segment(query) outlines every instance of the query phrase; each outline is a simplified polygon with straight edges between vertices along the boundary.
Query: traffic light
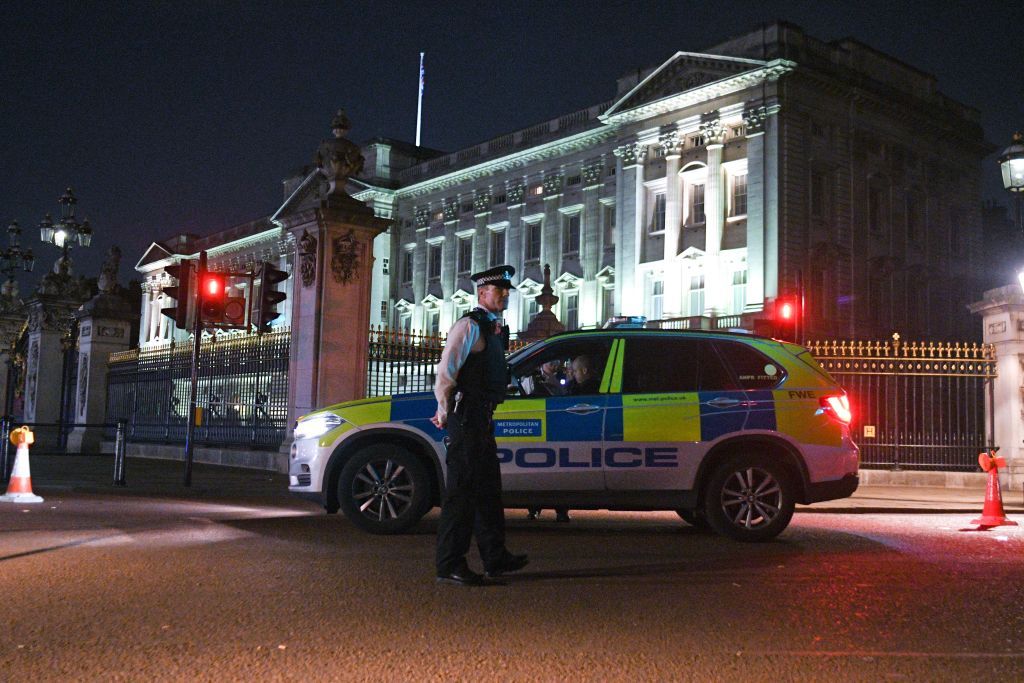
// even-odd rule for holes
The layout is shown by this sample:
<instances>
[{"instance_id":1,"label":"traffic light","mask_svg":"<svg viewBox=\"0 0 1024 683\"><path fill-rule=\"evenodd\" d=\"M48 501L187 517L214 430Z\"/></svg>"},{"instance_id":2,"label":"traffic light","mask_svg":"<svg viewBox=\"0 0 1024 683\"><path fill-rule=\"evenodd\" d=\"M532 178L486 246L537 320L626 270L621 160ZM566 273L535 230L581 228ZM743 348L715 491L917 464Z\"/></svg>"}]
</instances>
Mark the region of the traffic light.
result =
<instances>
[{"instance_id":1,"label":"traffic light","mask_svg":"<svg viewBox=\"0 0 1024 683\"><path fill-rule=\"evenodd\" d=\"M798 343L799 327L801 318L800 301L797 296L781 296L775 300L774 331L774 336L779 339Z\"/></svg>"},{"instance_id":2,"label":"traffic light","mask_svg":"<svg viewBox=\"0 0 1024 683\"><path fill-rule=\"evenodd\" d=\"M256 326L258 332L269 331L271 321L275 320L281 313L275 308L288 297L285 293L276 290L276 285L289 277L288 273L277 268L268 262L263 262L259 267L257 273L258 283L253 301L253 307L252 324Z\"/></svg>"},{"instance_id":3,"label":"traffic light","mask_svg":"<svg viewBox=\"0 0 1024 683\"><path fill-rule=\"evenodd\" d=\"M207 272L202 274L201 279L199 297L202 322L215 324L224 322L224 316L226 301L226 276L220 273Z\"/></svg>"},{"instance_id":4,"label":"traffic light","mask_svg":"<svg viewBox=\"0 0 1024 683\"><path fill-rule=\"evenodd\" d=\"M195 297L193 293L193 282L196 269L192 261L185 260L173 265L165 267L165 271L172 277L177 280L177 285L163 288L163 293L176 301L174 306L162 308L161 313L173 319L178 329L190 331L194 322L195 310Z\"/></svg>"}]
</instances>

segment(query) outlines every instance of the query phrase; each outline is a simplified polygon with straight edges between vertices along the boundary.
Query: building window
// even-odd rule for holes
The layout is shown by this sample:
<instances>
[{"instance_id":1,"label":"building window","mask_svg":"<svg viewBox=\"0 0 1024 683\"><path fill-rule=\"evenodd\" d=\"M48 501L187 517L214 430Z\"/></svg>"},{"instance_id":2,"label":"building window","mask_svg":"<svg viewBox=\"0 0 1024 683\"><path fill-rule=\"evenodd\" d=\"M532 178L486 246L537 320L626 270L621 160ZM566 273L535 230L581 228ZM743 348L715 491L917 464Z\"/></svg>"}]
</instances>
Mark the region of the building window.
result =
<instances>
[{"instance_id":1,"label":"building window","mask_svg":"<svg viewBox=\"0 0 1024 683\"><path fill-rule=\"evenodd\" d=\"M436 281L440 279L441 271L442 249L442 244L429 244L428 261L428 280L432 281Z\"/></svg>"},{"instance_id":2,"label":"building window","mask_svg":"<svg viewBox=\"0 0 1024 683\"><path fill-rule=\"evenodd\" d=\"M747 277L747 269L742 270L734 270L732 276L732 313L738 315L742 313L746 305Z\"/></svg>"},{"instance_id":3,"label":"building window","mask_svg":"<svg viewBox=\"0 0 1024 683\"><path fill-rule=\"evenodd\" d=\"M530 188L529 193L535 196L539 196L543 194L543 184L538 184Z\"/></svg>"},{"instance_id":4,"label":"building window","mask_svg":"<svg viewBox=\"0 0 1024 683\"><path fill-rule=\"evenodd\" d=\"M531 323L538 313L539 311L538 303L536 297L525 298L523 328L526 328Z\"/></svg>"},{"instance_id":5,"label":"building window","mask_svg":"<svg viewBox=\"0 0 1024 683\"><path fill-rule=\"evenodd\" d=\"M580 214L576 214L565 217L564 222L563 247L563 255L578 255L580 248Z\"/></svg>"},{"instance_id":6,"label":"building window","mask_svg":"<svg viewBox=\"0 0 1024 683\"><path fill-rule=\"evenodd\" d=\"M578 328L578 306L579 294L577 290L568 290L563 293L563 311L564 313L563 320L566 330L573 330Z\"/></svg>"},{"instance_id":7,"label":"building window","mask_svg":"<svg viewBox=\"0 0 1024 683\"><path fill-rule=\"evenodd\" d=\"M507 202L507 194L503 193L495 196L493 203L497 205L504 204Z\"/></svg>"},{"instance_id":8,"label":"building window","mask_svg":"<svg viewBox=\"0 0 1024 683\"><path fill-rule=\"evenodd\" d=\"M539 262L541 249L541 222L536 222L526 223L525 232L524 258L527 263L534 263Z\"/></svg>"},{"instance_id":9,"label":"building window","mask_svg":"<svg viewBox=\"0 0 1024 683\"><path fill-rule=\"evenodd\" d=\"M871 179L868 190L868 212L869 228L872 233L879 234L885 233L887 228L887 213L885 189L880 179Z\"/></svg>"},{"instance_id":10,"label":"building window","mask_svg":"<svg viewBox=\"0 0 1024 683\"><path fill-rule=\"evenodd\" d=\"M462 213L468 213L473 211L473 207L474 205L472 201L467 202L462 202L460 209Z\"/></svg>"},{"instance_id":11,"label":"building window","mask_svg":"<svg viewBox=\"0 0 1024 683\"><path fill-rule=\"evenodd\" d=\"M963 241L963 234L962 221L963 211L958 207L954 207L950 212L950 248L952 254L961 254L964 246Z\"/></svg>"},{"instance_id":12,"label":"building window","mask_svg":"<svg viewBox=\"0 0 1024 683\"><path fill-rule=\"evenodd\" d=\"M380 303L380 320L385 323L388 319L388 301L383 299Z\"/></svg>"},{"instance_id":13,"label":"building window","mask_svg":"<svg viewBox=\"0 0 1024 683\"><path fill-rule=\"evenodd\" d=\"M688 215L687 220L687 225L697 225L705 223L704 204L705 188L705 184L690 184Z\"/></svg>"},{"instance_id":14,"label":"building window","mask_svg":"<svg viewBox=\"0 0 1024 683\"><path fill-rule=\"evenodd\" d=\"M490 238L490 258L489 263L491 267L505 264L505 232L502 230L491 231Z\"/></svg>"},{"instance_id":15,"label":"building window","mask_svg":"<svg viewBox=\"0 0 1024 683\"><path fill-rule=\"evenodd\" d=\"M459 239L458 243L457 262L457 270L459 275L465 275L469 274L472 268L472 237L464 237Z\"/></svg>"},{"instance_id":16,"label":"building window","mask_svg":"<svg viewBox=\"0 0 1024 683\"><path fill-rule=\"evenodd\" d=\"M699 275L694 275L690 277L688 297L688 315L693 316L698 316L703 315L705 299L704 292L704 274Z\"/></svg>"},{"instance_id":17,"label":"building window","mask_svg":"<svg viewBox=\"0 0 1024 683\"><path fill-rule=\"evenodd\" d=\"M649 310L650 314L649 319L654 320L661 320L664 316L664 280L657 279L651 282L651 290Z\"/></svg>"},{"instance_id":18,"label":"building window","mask_svg":"<svg viewBox=\"0 0 1024 683\"><path fill-rule=\"evenodd\" d=\"M382 272L385 276L389 274L389 258L385 256L382 260Z\"/></svg>"},{"instance_id":19,"label":"building window","mask_svg":"<svg viewBox=\"0 0 1024 683\"><path fill-rule=\"evenodd\" d=\"M744 216L747 212L747 173L733 175L732 182L732 194L731 211L730 215L734 217L739 216Z\"/></svg>"},{"instance_id":20,"label":"building window","mask_svg":"<svg viewBox=\"0 0 1024 683\"><path fill-rule=\"evenodd\" d=\"M905 199L905 210L906 232L907 239L912 242L917 241L921 236L921 230L924 222L923 217L923 203L915 191L907 191Z\"/></svg>"},{"instance_id":21,"label":"building window","mask_svg":"<svg viewBox=\"0 0 1024 683\"><path fill-rule=\"evenodd\" d=\"M603 211L603 221L604 243L604 248L609 249L615 247L616 211L615 205L605 205Z\"/></svg>"},{"instance_id":22,"label":"building window","mask_svg":"<svg viewBox=\"0 0 1024 683\"><path fill-rule=\"evenodd\" d=\"M570 186L575 185L581 185L581 175L575 175L567 177L566 184Z\"/></svg>"},{"instance_id":23,"label":"building window","mask_svg":"<svg viewBox=\"0 0 1024 683\"><path fill-rule=\"evenodd\" d=\"M441 210L433 214L433 220L437 221L441 221L443 218L443 210Z\"/></svg>"},{"instance_id":24,"label":"building window","mask_svg":"<svg viewBox=\"0 0 1024 683\"><path fill-rule=\"evenodd\" d=\"M468 313L471 307L470 303L465 300L460 299L455 302L454 314L456 320L464 316Z\"/></svg>"},{"instance_id":25,"label":"building window","mask_svg":"<svg viewBox=\"0 0 1024 683\"><path fill-rule=\"evenodd\" d=\"M414 252L411 250L407 250L402 254L401 263L401 280L402 284L411 284L413 277L413 258Z\"/></svg>"},{"instance_id":26,"label":"building window","mask_svg":"<svg viewBox=\"0 0 1024 683\"><path fill-rule=\"evenodd\" d=\"M827 177L823 171L815 171L811 173L810 182L810 209L812 217L821 218L826 218L828 188Z\"/></svg>"},{"instance_id":27,"label":"building window","mask_svg":"<svg viewBox=\"0 0 1024 683\"><path fill-rule=\"evenodd\" d=\"M439 328L440 310L437 308L428 308L426 311L426 326L425 333L426 335L435 337L439 336Z\"/></svg>"},{"instance_id":28,"label":"building window","mask_svg":"<svg viewBox=\"0 0 1024 683\"><path fill-rule=\"evenodd\" d=\"M411 323L412 317L411 312L404 311L397 313L397 327L399 331L407 335L411 333Z\"/></svg>"},{"instance_id":29,"label":"building window","mask_svg":"<svg viewBox=\"0 0 1024 683\"><path fill-rule=\"evenodd\" d=\"M602 323L614 316L614 287L601 287L601 315L600 322Z\"/></svg>"},{"instance_id":30,"label":"building window","mask_svg":"<svg viewBox=\"0 0 1024 683\"><path fill-rule=\"evenodd\" d=\"M655 193L654 198L653 210L648 232L652 234L659 234L664 232L665 228L666 196L664 193Z\"/></svg>"}]
</instances>

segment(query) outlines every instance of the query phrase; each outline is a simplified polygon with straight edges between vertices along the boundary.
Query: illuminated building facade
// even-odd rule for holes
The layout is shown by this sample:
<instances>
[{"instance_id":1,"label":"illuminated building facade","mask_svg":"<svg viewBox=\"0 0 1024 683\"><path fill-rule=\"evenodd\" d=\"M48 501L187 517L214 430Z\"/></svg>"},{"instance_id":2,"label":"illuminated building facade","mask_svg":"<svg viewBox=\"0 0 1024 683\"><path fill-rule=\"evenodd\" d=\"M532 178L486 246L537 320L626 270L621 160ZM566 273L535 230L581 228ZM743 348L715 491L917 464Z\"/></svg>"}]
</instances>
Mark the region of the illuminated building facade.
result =
<instances>
[{"instance_id":1,"label":"illuminated building facade","mask_svg":"<svg viewBox=\"0 0 1024 683\"><path fill-rule=\"evenodd\" d=\"M981 258L981 161L992 148L984 141L977 111L939 93L934 78L852 39L824 43L787 23L774 23L697 52L677 52L659 66L620 78L612 99L447 155L385 138L364 145L365 169L348 190L395 224L375 242L372 322L419 332L443 332L475 301L469 274L503 262L515 266L519 296L512 296L507 319L512 332L524 329L536 311L544 264L550 264L561 322L569 328L598 326L612 314L642 314L651 319L684 319L679 325L754 328L756 319L772 318L776 299L804 294L804 337L884 338L898 330L904 338L974 338L978 330L965 305L981 296L977 276ZM285 267L292 267L293 250L267 222L261 238ZM248 235L249 252L263 249ZM154 261L148 277L160 279ZM286 181L286 194L300 179Z\"/></svg>"}]
</instances>

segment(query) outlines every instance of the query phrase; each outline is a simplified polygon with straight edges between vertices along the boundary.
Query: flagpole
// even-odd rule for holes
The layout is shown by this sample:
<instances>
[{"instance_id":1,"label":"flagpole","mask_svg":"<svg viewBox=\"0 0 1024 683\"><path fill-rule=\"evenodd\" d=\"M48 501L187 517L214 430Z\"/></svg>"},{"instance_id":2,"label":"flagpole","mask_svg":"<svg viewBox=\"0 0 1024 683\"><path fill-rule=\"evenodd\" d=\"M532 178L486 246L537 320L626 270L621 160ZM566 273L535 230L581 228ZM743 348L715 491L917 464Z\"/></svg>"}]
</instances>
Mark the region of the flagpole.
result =
<instances>
[{"instance_id":1,"label":"flagpole","mask_svg":"<svg viewBox=\"0 0 1024 683\"><path fill-rule=\"evenodd\" d=\"M420 52L419 80L418 95L417 118L415 145L418 147L421 143L422 104L424 85L424 52Z\"/></svg>"}]
</instances>

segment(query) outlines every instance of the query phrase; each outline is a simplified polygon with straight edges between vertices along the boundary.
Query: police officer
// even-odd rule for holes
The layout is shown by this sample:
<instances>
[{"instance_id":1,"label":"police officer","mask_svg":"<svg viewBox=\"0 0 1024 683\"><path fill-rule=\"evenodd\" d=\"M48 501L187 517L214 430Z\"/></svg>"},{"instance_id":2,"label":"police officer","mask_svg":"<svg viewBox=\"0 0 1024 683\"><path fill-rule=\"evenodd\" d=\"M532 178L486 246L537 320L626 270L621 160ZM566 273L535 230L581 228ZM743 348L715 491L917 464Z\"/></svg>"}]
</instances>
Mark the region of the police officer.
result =
<instances>
[{"instance_id":1,"label":"police officer","mask_svg":"<svg viewBox=\"0 0 1024 683\"><path fill-rule=\"evenodd\" d=\"M437 428L448 429L446 488L442 502L437 541L436 566L438 581L462 585L479 585L486 582L485 577L471 570L465 558L470 546L471 537L475 536L487 579L522 569L529 561L525 554L512 554L506 549L504 512L501 496L500 468L497 457L492 418L496 405L504 400L508 377L505 355L508 345L508 331L498 317L507 307L514 267L505 265L472 275L477 291L478 306L457 321L450 330L436 373L435 394L439 405L432 421Z\"/></svg>"}]
</instances>

